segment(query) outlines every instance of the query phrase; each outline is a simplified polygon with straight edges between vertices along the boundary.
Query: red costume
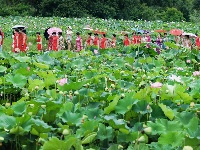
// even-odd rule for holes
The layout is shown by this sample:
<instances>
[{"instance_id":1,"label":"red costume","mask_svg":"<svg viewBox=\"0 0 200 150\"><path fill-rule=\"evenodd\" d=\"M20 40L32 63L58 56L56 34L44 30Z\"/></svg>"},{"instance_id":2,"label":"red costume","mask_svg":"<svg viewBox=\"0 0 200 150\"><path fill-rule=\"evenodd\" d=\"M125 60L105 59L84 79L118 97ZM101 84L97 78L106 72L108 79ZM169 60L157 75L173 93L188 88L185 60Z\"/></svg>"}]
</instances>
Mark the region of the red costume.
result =
<instances>
[{"instance_id":1,"label":"red costume","mask_svg":"<svg viewBox=\"0 0 200 150\"><path fill-rule=\"evenodd\" d=\"M93 40L90 35L87 40L87 46L91 46L92 44L92 40Z\"/></svg>"},{"instance_id":2,"label":"red costume","mask_svg":"<svg viewBox=\"0 0 200 150\"><path fill-rule=\"evenodd\" d=\"M25 52L27 47L26 41L27 43L27 37L25 33L19 33L18 43L19 41L18 46L18 48L21 50L19 51Z\"/></svg>"},{"instance_id":3,"label":"red costume","mask_svg":"<svg viewBox=\"0 0 200 150\"><path fill-rule=\"evenodd\" d=\"M200 36L196 37L196 42L195 42L197 47L198 47L199 50L200 48L200 37L198 37Z\"/></svg>"},{"instance_id":4,"label":"red costume","mask_svg":"<svg viewBox=\"0 0 200 150\"><path fill-rule=\"evenodd\" d=\"M16 52L16 48L19 48L19 33L15 33L14 35L13 42L13 50L11 51Z\"/></svg>"},{"instance_id":5,"label":"red costume","mask_svg":"<svg viewBox=\"0 0 200 150\"><path fill-rule=\"evenodd\" d=\"M136 39L137 39L136 45L137 44L141 44L141 40L142 38L139 34Z\"/></svg>"},{"instance_id":6,"label":"red costume","mask_svg":"<svg viewBox=\"0 0 200 150\"><path fill-rule=\"evenodd\" d=\"M37 48L39 51L42 50L42 37L39 35L37 35L37 40L36 38L37 44Z\"/></svg>"},{"instance_id":7,"label":"red costume","mask_svg":"<svg viewBox=\"0 0 200 150\"><path fill-rule=\"evenodd\" d=\"M100 45L101 49L105 49L106 47L106 40L107 40L104 36L101 40L101 41Z\"/></svg>"},{"instance_id":8,"label":"red costume","mask_svg":"<svg viewBox=\"0 0 200 150\"><path fill-rule=\"evenodd\" d=\"M95 37L93 41L93 45L96 46L98 46L98 42L99 38L97 37Z\"/></svg>"},{"instance_id":9,"label":"red costume","mask_svg":"<svg viewBox=\"0 0 200 150\"><path fill-rule=\"evenodd\" d=\"M137 44L137 35L133 35L132 40L132 44Z\"/></svg>"},{"instance_id":10,"label":"red costume","mask_svg":"<svg viewBox=\"0 0 200 150\"><path fill-rule=\"evenodd\" d=\"M57 51L58 51L58 38L59 40L58 36L52 36L52 50Z\"/></svg>"},{"instance_id":11,"label":"red costume","mask_svg":"<svg viewBox=\"0 0 200 150\"><path fill-rule=\"evenodd\" d=\"M123 40L124 46L126 46L130 45L129 38L127 37L125 37L124 42Z\"/></svg>"},{"instance_id":12,"label":"red costume","mask_svg":"<svg viewBox=\"0 0 200 150\"><path fill-rule=\"evenodd\" d=\"M52 50L52 44L53 36L49 36L48 45L48 50Z\"/></svg>"}]
</instances>

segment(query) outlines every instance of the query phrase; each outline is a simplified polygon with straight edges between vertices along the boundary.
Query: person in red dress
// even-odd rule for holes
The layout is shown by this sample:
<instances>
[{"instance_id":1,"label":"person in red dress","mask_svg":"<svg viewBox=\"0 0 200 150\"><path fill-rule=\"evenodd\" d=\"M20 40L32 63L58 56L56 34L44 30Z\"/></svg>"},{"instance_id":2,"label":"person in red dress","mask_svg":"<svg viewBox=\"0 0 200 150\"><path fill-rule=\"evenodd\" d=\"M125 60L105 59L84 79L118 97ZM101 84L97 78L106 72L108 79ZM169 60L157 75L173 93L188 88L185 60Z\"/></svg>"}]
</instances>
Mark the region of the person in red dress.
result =
<instances>
[{"instance_id":1,"label":"person in red dress","mask_svg":"<svg viewBox=\"0 0 200 150\"><path fill-rule=\"evenodd\" d=\"M116 47L116 34L113 34L112 36L111 47L114 48Z\"/></svg>"},{"instance_id":2,"label":"person in red dress","mask_svg":"<svg viewBox=\"0 0 200 150\"><path fill-rule=\"evenodd\" d=\"M93 42L92 36L91 38L92 33L88 33L88 37L86 41L87 47L92 46Z\"/></svg>"},{"instance_id":3,"label":"person in red dress","mask_svg":"<svg viewBox=\"0 0 200 150\"><path fill-rule=\"evenodd\" d=\"M195 43L197 47L198 50L200 50L200 35L199 37L197 33L196 35L197 36L195 42Z\"/></svg>"},{"instance_id":4,"label":"person in red dress","mask_svg":"<svg viewBox=\"0 0 200 150\"><path fill-rule=\"evenodd\" d=\"M36 39L38 52L39 51L43 50L42 49L42 38L39 31L38 33L37 31L36 35Z\"/></svg>"},{"instance_id":5,"label":"person in red dress","mask_svg":"<svg viewBox=\"0 0 200 150\"><path fill-rule=\"evenodd\" d=\"M106 49L107 47L107 39L105 34L102 34L102 37L100 41L100 48L102 49Z\"/></svg>"},{"instance_id":6,"label":"person in red dress","mask_svg":"<svg viewBox=\"0 0 200 150\"><path fill-rule=\"evenodd\" d=\"M138 32L138 35L136 37L136 44L141 44L141 41L142 37L140 32Z\"/></svg>"},{"instance_id":7,"label":"person in red dress","mask_svg":"<svg viewBox=\"0 0 200 150\"><path fill-rule=\"evenodd\" d=\"M13 42L12 49L13 47L12 52L16 52L15 53L20 51L19 48L19 31L20 30L16 29L15 28L13 38Z\"/></svg>"},{"instance_id":8,"label":"person in red dress","mask_svg":"<svg viewBox=\"0 0 200 150\"><path fill-rule=\"evenodd\" d=\"M27 46L26 41L27 43L27 37L24 30L20 30L19 32L18 45L18 49L19 47L20 51L25 52L27 50Z\"/></svg>"},{"instance_id":9,"label":"person in red dress","mask_svg":"<svg viewBox=\"0 0 200 150\"><path fill-rule=\"evenodd\" d=\"M128 37L128 34L125 34L124 37L124 41L123 39L124 46L129 46L131 42L130 41Z\"/></svg>"},{"instance_id":10,"label":"person in red dress","mask_svg":"<svg viewBox=\"0 0 200 150\"><path fill-rule=\"evenodd\" d=\"M58 51L59 38L56 34L56 32L53 32L52 35L52 50L54 51Z\"/></svg>"},{"instance_id":11,"label":"person in red dress","mask_svg":"<svg viewBox=\"0 0 200 150\"><path fill-rule=\"evenodd\" d=\"M136 32L133 32L132 35L132 43L133 45L137 44L137 37Z\"/></svg>"},{"instance_id":12,"label":"person in red dress","mask_svg":"<svg viewBox=\"0 0 200 150\"><path fill-rule=\"evenodd\" d=\"M52 50L52 45L53 35L49 35L48 42L48 50Z\"/></svg>"},{"instance_id":13,"label":"person in red dress","mask_svg":"<svg viewBox=\"0 0 200 150\"><path fill-rule=\"evenodd\" d=\"M96 33L93 35L95 36L93 41L93 45L97 47L98 50L99 48L99 41L98 34Z\"/></svg>"}]
</instances>

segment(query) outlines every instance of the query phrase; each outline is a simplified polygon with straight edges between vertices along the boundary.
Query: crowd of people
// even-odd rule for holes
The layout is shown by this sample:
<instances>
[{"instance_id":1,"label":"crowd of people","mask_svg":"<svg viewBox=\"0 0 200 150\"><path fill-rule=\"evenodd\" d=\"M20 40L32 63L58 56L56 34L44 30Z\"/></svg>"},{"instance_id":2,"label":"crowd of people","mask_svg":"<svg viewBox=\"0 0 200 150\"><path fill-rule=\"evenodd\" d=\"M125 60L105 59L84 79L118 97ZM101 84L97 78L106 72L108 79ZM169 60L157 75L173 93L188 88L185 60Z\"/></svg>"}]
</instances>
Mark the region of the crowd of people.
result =
<instances>
[{"instance_id":1,"label":"crowd of people","mask_svg":"<svg viewBox=\"0 0 200 150\"><path fill-rule=\"evenodd\" d=\"M63 33L61 32L56 32L56 31L51 34L44 35L46 39L48 42L48 46L46 50L50 51L51 50L56 51L68 49L66 50L73 50L77 52L78 52L87 47L93 47L98 50L99 49L115 48L117 44L117 41L116 34L112 34L112 38L107 38L106 36L106 32L101 32L96 30L88 33L86 40L83 41L83 40L80 33L78 32L77 31L75 41L75 45L73 48L72 45L73 36L72 27L68 25L66 32L66 38L63 37ZM168 36L167 38L167 33L162 33L164 34L158 33L158 34L157 38L153 40L151 38L150 32L133 32L130 38L127 33L123 32L122 33L120 33L124 35L123 42L123 46L137 45L142 43L146 43L146 47L148 48L152 47L150 43L155 43L157 46L156 50L159 54L161 48L162 49L167 49L165 42L169 41ZM26 30L22 29L14 29L13 37L12 50L14 52L24 52L28 51ZM197 34L194 44L191 40L189 35L183 35L185 36L179 35L181 36L174 36L174 41L176 45L191 49L195 46L196 48L200 50L200 38ZM36 34L37 50L40 51L44 50L43 45L43 39L39 31ZM0 51L2 51L2 47L4 38L4 34L1 28L0 29ZM66 47L64 46L67 45Z\"/></svg>"}]
</instances>

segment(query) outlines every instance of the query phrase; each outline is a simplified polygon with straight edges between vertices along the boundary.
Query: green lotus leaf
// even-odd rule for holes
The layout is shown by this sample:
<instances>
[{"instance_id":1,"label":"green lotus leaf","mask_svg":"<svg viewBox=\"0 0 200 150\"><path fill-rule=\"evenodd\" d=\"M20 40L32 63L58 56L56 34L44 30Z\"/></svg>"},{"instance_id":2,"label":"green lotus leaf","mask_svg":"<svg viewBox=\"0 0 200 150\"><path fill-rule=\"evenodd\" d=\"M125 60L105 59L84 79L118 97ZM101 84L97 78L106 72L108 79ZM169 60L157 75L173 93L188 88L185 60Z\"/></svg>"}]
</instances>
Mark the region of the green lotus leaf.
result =
<instances>
[{"instance_id":1,"label":"green lotus leaf","mask_svg":"<svg viewBox=\"0 0 200 150\"><path fill-rule=\"evenodd\" d=\"M184 134L180 132L168 132L166 133L161 135L158 140L158 143L162 145L168 145L166 144L172 145L173 148L175 148L179 146L183 146L184 144Z\"/></svg>"},{"instance_id":2,"label":"green lotus leaf","mask_svg":"<svg viewBox=\"0 0 200 150\"><path fill-rule=\"evenodd\" d=\"M6 67L2 66L0 66L0 72L4 72L8 69Z\"/></svg>"},{"instance_id":3,"label":"green lotus leaf","mask_svg":"<svg viewBox=\"0 0 200 150\"><path fill-rule=\"evenodd\" d=\"M19 101L14 103L13 103L11 108L13 109L15 115L21 115L25 112L26 104L24 101Z\"/></svg>"},{"instance_id":4,"label":"green lotus leaf","mask_svg":"<svg viewBox=\"0 0 200 150\"><path fill-rule=\"evenodd\" d=\"M34 62L33 64L37 67L41 69L49 69L49 65L48 65L41 63Z\"/></svg>"},{"instance_id":5,"label":"green lotus leaf","mask_svg":"<svg viewBox=\"0 0 200 150\"><path fill-rule=\"evenodd\" d=\"M53 128L46 123L42 120L37 119L33 119L33 123L34 123L32 126L32 130L31 131L33 135L34 133L33 131L35 131L33 130L38 131L36 132L40 134L41 133L47 133L53 129ZM35 134L35 136L36 135L38 134Z\"/></svg>"},{"instance_id":6,"label":"green lotus leaf","mask_svg":"<svg viewBox=\"0 0 200 150\"><path fill-rule=\"evenodd\" d=\"M37 60L39 61L37 62L43 63L49 65L54 65L54 59L51 58L48 53L44 53L44 54L39 56Z\"/></svg>"},{"instance_id":7,"label":"green lotus leaf","mask_svg":"<svg viewBox=\"0 0 200 150\"><path fill-rule=\"evenodd\" d=\"M97 138L98 140L99 138L101 142L102 141L106 139L111 140L112 140L113 136L113 131L112 127L108 126L107 128L104 124L100 123L98 127Z\"/></svg>"},{"instance_id":8,"label":"green lotus leaf","mask_svg":"<svg viewBox=\"0 0 200 150\"><path fill-rule=\"evenodd\" d=\"M74 125L79 126L81 123L82 117L83 116L79 113L65 112L62 116L61 118L63 122L65 122L69 124L70 125Z\"/></svg>"},{"instance_id":9,"label":"green lotus leaf","mask_svg":"<svg viewBox=\"0 0 200 150\"><path fill-rule=\"evenodd\" d=\"M28 89L30 90L28 91L41 90L45 87L44 82L43 80L35 79L33 80L29 79L28 81L29 85Z\"/></svg>"},{"instance_id":10,"label":"green lotus leaf","mask_svg":"<svg viewBox=\"0 0 200 150\"><path fill-rule=\"evenodd\" d=\"M164 113L166 117L167 117L171 120L173 120L175 115L173 110L169 108L167 108L167 106L163 104L159 104L160 107Z\"/></svg>"},{"instance_id":11,"label":"green lotus leaf","mask_svg":"<svg viewBox=\"0 0 200 150\"><path fill-rule=\"evenodd\" d=\"M84 121L85 122L81 125L80 129L77 130L76 137L80 138L81 137L85 136L89 133L94 132L98 127L98 122L99 121L95 120L86 121L88 120ZM83 120L85 120L84 118Z\"/></svg>"},{"instance_id":12,"label":"green lotus leaf","mask_svg":"<svg viewBox=\"0 0 200 150\"><path fill-rule=\"evenodd\" d=\"M6 77L6 81L12 83L14 87L21 88L23 88L27 82L27 81L26 77L20 74L15 74L14 76L10 74L9 73Z\"/></svg>"},{"instance_id":13,"label":"green lotus leaf","mask_svg":"<svg viewBox=\"0 0 200 150\"><path fill-rule=\"evenodd\" d=\"M31 58L27 56L15 56L17 57L13 57L20 62L30 62Z\"/></svg>"},{"instance_id":14,"label":"green lotus leaf","mask_svg":"<svg viewBox=\"0 0 200 150\"><path fill-rule=\"evenodd\" d=\"M43 150L70 150L73 145L74 145L74 146L77 150L81 150L81 144L77 139L73 137L69 137L66 141L62 141L60 140L56 137L52 137L49 141L45 142L45 144L43 146Z\"/></svg>"},{"instance_id":15,"label":"green lotus leaf","mask_svg":"<svg viewBox=\"0 0 200 150\"><path fill-rule=\"evenodd\" d=\"M109 103L109 106L104 109L104 110L106 114L110 114L111 111L115 110L115 108L120 98L120 96L118 95L116 95L113 100L113 101Z\"/></svg>"},{"instance_id":16,"label":"green lotus leaf","mask_svg":"<svg viewBox=\"0 0 200 150\"><path fill-rule=\"evenodd\" d=\"M92 142L95 138L97 135L97 133L95 132L91 132L93 133L90 133L82 139L82 144L88 144Z\"/></svg>"},{"instance_id":17,"label":"green lotus leaf","mask_svg":"<svg viewBox=\"0 0 200 150\"><path fill-rule=\"evenodd\" d=\"M0 125L1 130L2 129L6 128L7 129L11 129L16 123L16 118L12 116L4 115L6 114L1 114L0 117L1 120Z\"/></svg>"},{"instance_id":18,"label":"green lotus leaf","mask_svg":"<svg viewBox=\"0 0 200 150\"><path fill-rule=\"evenodd\" d=\"M130 109L132 105L137 103L138 101L134 99L133 98L132 93L130 94L126 94L124 99L119 100L119 101L116 106L115 108L115 112L121 114L125 114L129 109L130 111Z\"/></svg>"}]
</instances>

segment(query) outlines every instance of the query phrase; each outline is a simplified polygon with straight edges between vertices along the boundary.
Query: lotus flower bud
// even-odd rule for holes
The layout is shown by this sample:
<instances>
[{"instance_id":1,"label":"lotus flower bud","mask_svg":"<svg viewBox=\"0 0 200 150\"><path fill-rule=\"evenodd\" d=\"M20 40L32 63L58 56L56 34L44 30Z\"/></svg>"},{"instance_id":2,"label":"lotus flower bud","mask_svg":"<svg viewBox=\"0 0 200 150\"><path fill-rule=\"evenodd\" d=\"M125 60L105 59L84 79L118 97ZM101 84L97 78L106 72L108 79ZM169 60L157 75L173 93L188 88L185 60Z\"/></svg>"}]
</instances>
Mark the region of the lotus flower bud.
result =
<instances>
[{"instance_id":1,"label":"lotus flower bud","mask_svg":"<svg viewBox=\"0 0 200 150\"><path fill-rule=\"evenodd\" d=\"M190 106L192 109L195 105L195 103L193 102L192 103L191 101Z\"/></svg>"},{"instance_id":2,"label":"lotus flower bud","mask_svg":"<svg viewBox=\"0 0 200 150\"><path fill-rule=\"evenodd\" d=\"M148 127L144 129L144 132L149 135L150 134L152 133L152 128L150 127Z\"/></svg>"},{"instance_id":3,"label":"lotus flower bud","mask_svg":"<svg viewBox=\"0 0 200 150\"><path fill-rule=\"evenodd\" d=\"M69 129L64 129L62 133L64 135L68 135L70 133Z\"/></svg>"},{"instance_id":4,"label":"lotus flower bud","mask_svg":"<svg viewBox=\"0 0 200 150\"><path fill-rule=\"evenodd\" d=\"M6 103L5 106L6 107L10 107L11 104L10 103Z\"/></svg>"},{"instance_id":5,"label":"lotus flower bud","mask_svg":"<svg viewBox=\"0 0 200 150\"><path fill-rule=\"evenodd\" d=\"M75 90L74 95L79 95L79 93L80 92L76 91Z\"/></svg>"},{"instance_id":6,"label":"lotus flower bud","mask_svg":"<svg viewBox=\"0 0 200 150\"><path fill-rule=\"evenodd\" d=\"M41 105L41 108L45 109L46 107L46 105Z\"/></svg>"},{"instance_id":7,"label":"lotus flower bud","mask_svg":"<svg viewBox=\"0 0 200 150\"><path fill-rule=\"evenodd\" d=\"M192 150L194 149L190 146L185 146L184 145L183 150Z\"/></svg>"},{"instance_id":8,"label":"lotus flower bud","mask_svg":"<svg viewBox=\"0 0 200 150\"><path fill-rule=\"evenodd\" d=\"M145 138L146 137L142 136L138 139L138 142L145 142Z\"/></svg>"},{"instance_id":9,"label":"lotus flower bud","mask_svg":"<svg viewBox=\"0 0 200 150\"><path fill-rule=\"evenodd\" d=\"M34 106L34 104L29 104L29 105L32 109Z\"/></svg>"},{"instance_id":10,"label":"lotus flower bud","mask_svg":"<svg viewBox=\"0 0 200 150\"><path fill-rule=\"evenodd\" d=\"M115 88L115 84L111 84L111 88Z\"/></svg>"},{"instance_id":11,"label":"lotus flower bud","mask_svg":"<svg viewBox=\"0 0 200 150\"><path fill-rule=\"evenodd\" d=\"M1 137L0 135L0 140L1 142L4 141L4 137Z\"/></svg>"}]
</instances>

